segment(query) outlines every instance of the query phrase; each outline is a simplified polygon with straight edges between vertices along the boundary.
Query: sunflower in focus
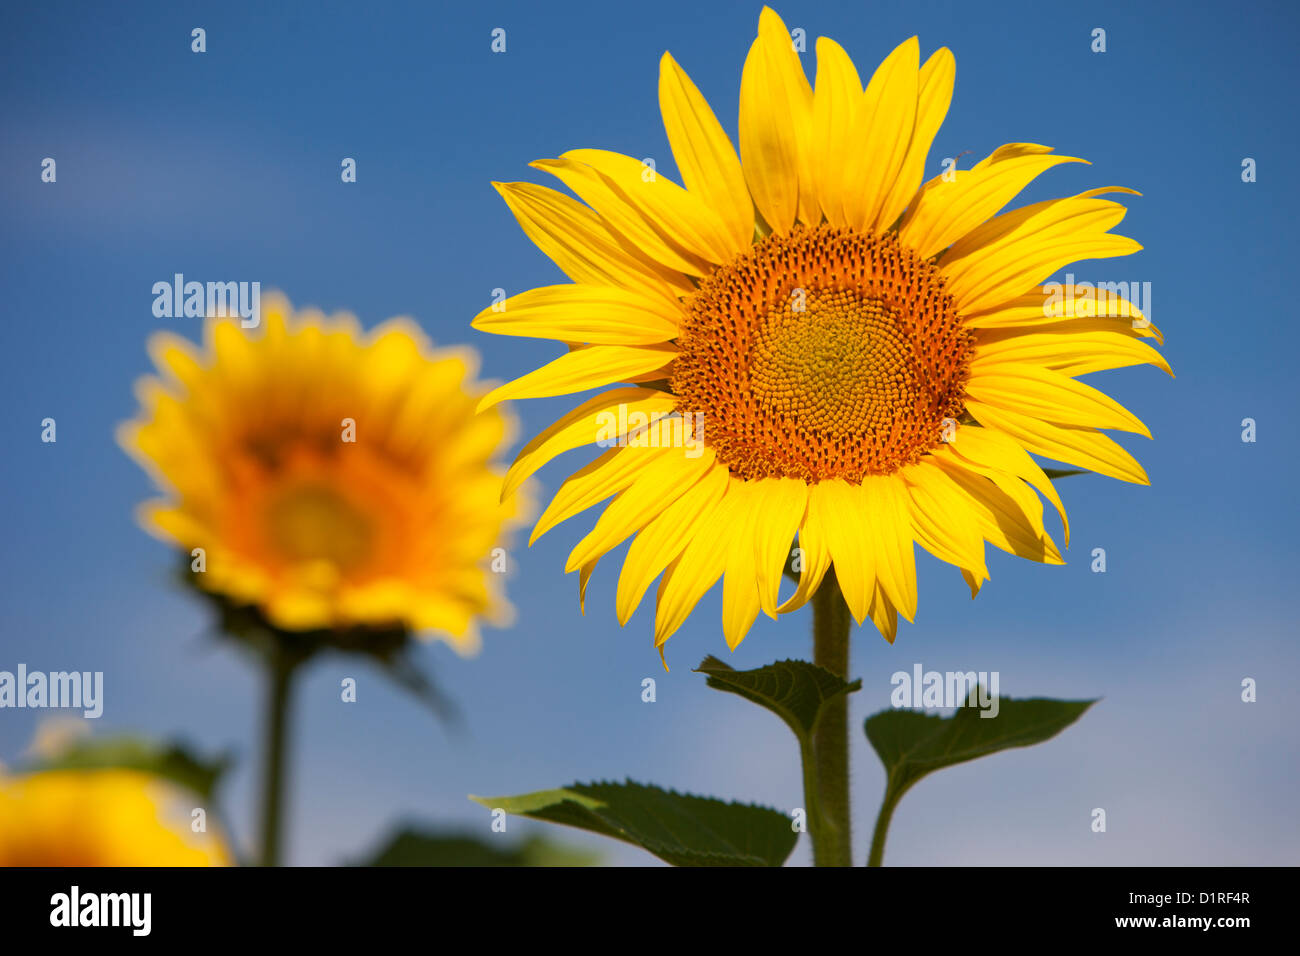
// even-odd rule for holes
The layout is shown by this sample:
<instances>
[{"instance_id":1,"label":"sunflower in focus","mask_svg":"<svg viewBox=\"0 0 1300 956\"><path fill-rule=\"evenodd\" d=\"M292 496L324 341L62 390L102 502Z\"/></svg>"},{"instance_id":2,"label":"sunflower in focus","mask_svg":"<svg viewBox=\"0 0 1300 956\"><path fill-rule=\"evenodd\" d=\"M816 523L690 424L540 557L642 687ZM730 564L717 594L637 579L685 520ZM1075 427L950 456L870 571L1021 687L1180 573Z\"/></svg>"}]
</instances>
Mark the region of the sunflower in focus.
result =
<instances>
[{"instance_id":1,"label":"sunflower in focus","mask_svg":"<svg viewBox=\"0 0 1300 956\"><path fill-rule=\"evenodd\" d=\"M916 37L899 44L864 86L851 59L835 41L819 38L811 84L783 21L766 7L743 69L739 98L739 154L700 91L668 53L661 60L658 102L682 186L633 157L587 148L535 163L578 197L528 183L494 183L528 237L574 281L519 294L473 320L483 332L559 340L570 352L485 397L484 402L565 394L622 383L580 405L530 442L508 472L503 496L560 453L597 441L613 446L565 482L536 525L533 539L583 510L613 499L570 555L566 571L580 571L580 594L600 557L632 537L616 590L617 619L625 624L657 576L655 641L660 650L708 589L723 578L723 632L730 647L738 646L761 610L773 618L808 602L831 568L858 624L869 618L892 643L899 615L912 621L917 607L914 544L960 569L974 596L988 576L984 543L1038 562L1064 563L1043 522L1044 498L1059 512L1068 546L1068 521L1057 490L1032 454L1134 483L1148 483L1141 465L1102 430L1150 433L1138 417L1078 378L1086 373L1139 364L1168 365L1147 341L1159 335L1131 301L1112 295L1100 310L1082 287L1052 290L1039 284L1073 261L1129 255L1142 246L1113 232L1127 210L1103 194L1134 191L1113 186L1002 212L1037 175L1073 159L1036 144L1006 144L976 164L923 181L929 149L948 111L956 73L953 55L942 47L922 64ZM780 597L783 569L796 537L802 565L794 594Z\"/></svg>"},{"instance_id":2,"label":"sunflower in focus","mask_svg":"<svg viewBox=\"0 0 1300 956\"><path fill-rule=\"evenodd\" d=\"M477 620L506 625L512 612L490 567L493 552L522 518L528 502L498 500L503 469L493 462L513 429L513 420L500 411L475 416L473 407L487 389L474 381L478 359L471 349L432 350L421 330L410 320L394 319L364 335L351 315L295 312L282 296L262 298L260 326L249 335L235 319L208 319L203 349L171 333L156 333L148 345L161 377L146 377L136 385L142 413L119 430L119 441L169 496L143 505L139 518L147 530L189 552L203 548L204 573L193 574L195 584L238 605L256 607L273 626L288 631L398 626L440 637L465 654L478 649Z\"/></svg>"},{"instance_id":3,"label":"sunflower in focus","mask_svg":"<svg viewBox=\"0 0 1300 956\"><path fill-rule=\"evenodd\" d=\"M15 867L168 866L225 866L231 861L221 841L209 833L193 833L189 824L189 810L176 789L145 773L122 770L52 770L12 776L0 771L0 866Z\"/></svg>"}]
</instances>

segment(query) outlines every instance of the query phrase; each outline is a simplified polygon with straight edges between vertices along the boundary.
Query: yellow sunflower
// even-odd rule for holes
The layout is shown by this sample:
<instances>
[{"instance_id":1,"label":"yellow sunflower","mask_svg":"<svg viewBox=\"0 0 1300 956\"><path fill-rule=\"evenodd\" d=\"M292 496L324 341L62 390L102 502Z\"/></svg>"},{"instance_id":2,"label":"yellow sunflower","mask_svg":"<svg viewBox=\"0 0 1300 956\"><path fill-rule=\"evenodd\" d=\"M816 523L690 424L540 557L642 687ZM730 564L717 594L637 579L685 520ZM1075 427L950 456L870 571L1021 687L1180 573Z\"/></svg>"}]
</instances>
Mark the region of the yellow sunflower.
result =
<instances>
[{"instance_id":1,"label":"yellow sunflower","mask_svg":"<svg viewBox=\"0 0 1300 956\"><path fill-rule=\"evenodd\" d=\"M956 69L951 51L941 48L921 64L916 37L899 44L864 86L848 54L831 39L818 39L815 83L810 85L783 21L766 7L743 70L739 100L739 155L704 97L669 54L662 58L658 100L683 188L631 156L587 148L537 162L581 199L528 183L494 183L527 235L575 282L527 291L476 317L474 327L487 332L558 339L571 352L487 396L482 404L630 383L590 399L527 444L506 477L504 495L557 455L615 431L615 445L566 481L537 524L533 537L612 496L613 500L568 559L583 589L598 559L634 534L617 586L616 611L624 624L659 574L655 642L661 649L705 592L723 577L723 633L734 649L761 611L774 617L805 604L832 566L854 619L870 618L892 643L899 614L912 621L917 606L914 543L961 569L974 595L988 575L983 542L1037 562L1063 562L1044 526L1041 494L1060 512L1068 546L1068 525L1059 495L1031 453L1131 482L1148 482L1140 465L1100 429L1150 433L1132 413L1077 378L1087 372L1145 363L1170 368L1144 340L1159 335L1131 302L1115 297L1100 311L1082 288L1053 295L1038 284L1071 262L1130 254L1142 246L1112 232L1127 210L1101 193L1134 191L1112 187L998 213L1041 172L1074 160L1035 144L1008 143L974 166L922 181L929 148L949 108ZM802 563L799 587L785 601L778 595L784 566L796 535Z\"/></svg>"},{"instance_id":2,"label":"yellow sunflower","mask_svg":"<svg viewBox=\"0 0 1300 956\"><path fill-rule=\"evenodd\" d=\"M147 774L122 770L57 770L10 776L0 770L0 866L38 867L61 866L194 866L227 865L231 862L223 844L211 832L192 833L190 808L176 789Z\"/></svg>"},{"instance_id":3,"label":"yellow sunflower","mask_svg":"<svg viewBox=\"0 0 1300 956\"><path fill-rule=\"evenodd\" d=\"M434 350L411 320L395 319L364 335L352 315L295 314L285 298L270 295L262 300L261 325L250 335L233 319L208 319L205 350L171 333L158 333L150 341L150 352L163 377L146 377L136 386L143 413L118 431L120 443L170 496L144 505L139 518L147 530L187 550L202 549L194 579L203 589L260 609L274 626L289 630L400 625L441 637L466 654L478 648L477 618L502 626L510 617L493 553L528 505L498 500L502 473L493 460L510 437L514 421L502 412L475 416L474 405L487 389L474 381L478 356L470 349Z\"/></svg>"}]
</instances>

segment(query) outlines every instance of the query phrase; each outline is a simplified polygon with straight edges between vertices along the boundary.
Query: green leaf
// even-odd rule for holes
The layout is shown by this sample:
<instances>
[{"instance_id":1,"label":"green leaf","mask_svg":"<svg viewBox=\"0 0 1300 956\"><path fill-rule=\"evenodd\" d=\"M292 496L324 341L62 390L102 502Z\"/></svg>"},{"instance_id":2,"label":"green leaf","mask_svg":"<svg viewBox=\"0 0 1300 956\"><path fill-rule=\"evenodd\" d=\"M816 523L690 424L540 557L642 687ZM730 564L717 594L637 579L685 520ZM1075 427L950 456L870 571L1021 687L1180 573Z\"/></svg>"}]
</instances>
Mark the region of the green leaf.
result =
<instances>
[{"instance_id":1,"label":"green leaf","mask_svg":"<svg viewBox=\"0 0 1300 956\"><path fill-rule=\"evenodd\" d=\"M671 864L681 866L780 866L791 853L797 838L789 817L774 809L678 793L629 781L622 783L575 784L565 788L511 797L469 797L485 807L595 832L639 846Z\"/></svg>"},{"instance_id":2,"label":"green leaf","mask_svg":"<svg viewBox=\"0 0 1300 956\"><path fill-rule=\"evenodd\" d=\"M1090 473L1084 469L1066 469L1044 468L1043 471L1048 478L1053 480L1070 476Z\"/></svg>"},{"instance_id":3,"label":"green leaf","mask_svg":"<svg viewBox=\"0 0 1300 956\"><path fill-rule=\"evenodd\" d=\"M870 716L865 723L866 736L889 772L889 788L900 795L922 778L933 771L1008 749L1029 746L1048 740L1077 720L1095 701L1066 701L1042 698L1022 699L998 698L997 717L983 717L981 709L972 705L959 708L953 716L946 718L910 710L892 709Z\"/></svg>"},{"instance_id":4,"label":"green leaf","mask_svg":"<svg viewBox=\"0 0 1300 956\"><path fill-rule=\"evenodd\" d=\"M221 776L229 766L230 758L226 754L209 761L201 760L179 743L161 744L134 737L118 737L75 741L53 756L44 758L27 768L32 771L105 769L136 770L162 778L186 788L201 796L205 801L210 800Z\"/></svg>"},{"instance_id":5,"label":"green leaf","mask_svg":"<svg viewBox=\"0 0 1300 956\"><path fill-rule=\"evenodd\" d=\"M1023 699L997 698L997 717L984 717L976 703L977 687L971 694L966 705L947 718L911 710L893 709L874 714L865 721L866 736L887 770L886 790L872 843L869 865L879 865L882 860L885 836L894 809L900 798L918 781L934 771L1008 749L1033 745L1050 739L1076 721L1096 700L1068 701L1043 698Z\"/></svg>"},{"instance_id":6,"label":"green leaf","mask_svg":"<svg viewBox=\"0 0 1300 956\"><path fill-rule=\"evenodd\" d=\"M715 657L708 655L696 670L706 675L709 687L737 694L774 712L792 729L802 746L808 744L826 702L841 695L859 690L863 684L860 679L850 683L826 669L802 660L783 660L754 670L737 671Z\"/></svg>"},{"instance_id":7,"label":"green leaf","mask_svg":"<svg viewBox=\"0 0 1300 956\"><path fill-rule=\"evenodd\" d=\"M443 833L411 828L398 832L367 862L358 865L380 867L498 867L593 866L599 863L599 854L565 846L535 835L513 845L495 846L496 840L490 841L463 834Z\"/></svg>"}]
</instances>

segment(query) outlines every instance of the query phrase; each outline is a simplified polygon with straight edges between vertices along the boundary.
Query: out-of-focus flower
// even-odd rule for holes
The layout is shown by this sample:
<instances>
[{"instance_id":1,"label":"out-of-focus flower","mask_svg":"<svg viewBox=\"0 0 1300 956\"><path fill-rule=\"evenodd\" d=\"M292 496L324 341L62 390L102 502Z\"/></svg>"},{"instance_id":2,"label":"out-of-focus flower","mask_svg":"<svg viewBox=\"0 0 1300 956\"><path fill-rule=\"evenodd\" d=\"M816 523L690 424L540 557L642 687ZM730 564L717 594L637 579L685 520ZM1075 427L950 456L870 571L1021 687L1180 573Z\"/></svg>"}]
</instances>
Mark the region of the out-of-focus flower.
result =
<instances>
[{"instance_id":1,"label":"out-of-focus flower","mask_svg":"<svg viewBox=\"0 0 1300 956\"><path fill-rule=\"evenodd\" d=\"M54 770L15 775L0 772L0 866L191 866L230 865L231 859L220 839L211 831L195 833L191 828L191 810L179 789L143 772L123 770Z\"/></svg>"},{"instance_id":2,"label":"out-of-focus flower","mask_svg":"<svg viewBox=\"0 0 1300 956\"><path fill-rule=\"evenodd\" d=\"M487 389L475 382L477 355L468 348L434 350L413 321L395 318L365 335L352 315L294 311L279 295L263 297L260 328L247 333L236 319L208 319L203 349L171 333L157 333L148 346L162 377L146 377L136 386L142 413L119 429L119 442L152 476L168 497L145 504L140 517L146 529L190 553L202 548L202 573L193 574L195 584L236 604L255 607L271 625L286 632L396 627L443 638L465 654L477 649L479 619L501 626L512 616L491 557L528 505L499 502L501 474L495 458L513 430L513 418L498 411L476 416L475 403Z\"/></svg>"}]
</instances>

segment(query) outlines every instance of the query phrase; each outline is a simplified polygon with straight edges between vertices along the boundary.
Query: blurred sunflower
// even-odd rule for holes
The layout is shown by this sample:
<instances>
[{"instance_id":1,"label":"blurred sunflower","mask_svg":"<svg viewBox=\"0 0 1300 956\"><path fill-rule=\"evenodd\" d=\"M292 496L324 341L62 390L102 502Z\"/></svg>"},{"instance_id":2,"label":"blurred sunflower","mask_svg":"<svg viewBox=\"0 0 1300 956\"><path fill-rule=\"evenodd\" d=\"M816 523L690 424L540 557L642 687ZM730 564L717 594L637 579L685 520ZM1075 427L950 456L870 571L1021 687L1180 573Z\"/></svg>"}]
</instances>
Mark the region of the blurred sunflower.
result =
<instances>
[{"instance_id":1,"label":"blurred sunflower","mask_svg":"<svg viewBox=\"0 0 1300 956\"><path fill-rule=\"evenodd\" d=\"M513 419L499 411L475 416L474 404L487 388L476 383L477 355L470 349L434 350L411 320L394 319L364 335L352 315L296 314L281 296L263 297L260 334L248 335L234 319L208 319L204 350L173 334L157 333L148 346L162 377L145 377L136 386L142 414L119 429L119 442L170 496L144 505L139 517L146 530L188 551L204 548L205 573L192 575L197 585L236 604L256 607L273 626L288 631L400 626L443 638L464 654L478 649L477 619L506 624L512 612L489 561L528 504L498 501L502 471L493 461L513 429Z\"/></svg>"},{"instance_id":2,"label":"blurred sunflower","mask_svg":"<svg viewBox=\"0 0 1300 956\"><path fill-rule=\"evenodd\" d=\"M232 862L220 840L210 833L192 833L188 813L177 789L145 773L122 770L53 770L10 776L0 770L0 866L34 867L67 866L226 866Z\"/></svg>"},{"instance_id":3,"label":"blurred sunflower","mask_svg":"<svg viewBox=\"0 0 1300 956\"><path fill-rule=\"evenodd\" d=\"M576 283L525 291L473 320L483 332L559 339L571 352L485 397L482 408L502 399L566 394L616 383L634 383L589 399L526 445L505 479L506 498L534 471L566 450L591 443L616 415L621 442L563 484L532 535L616 495L567 562L584 588L598 558L635 534L617 586L617 615L624 624L659 573L655 641L660 650L705 592L723 576L723 633L734 649L761 610L773 617L806 603L832 566L850 611L859 624L869 617L892 642L899 613L911 621L917 606L913 543L961 569L974 595L987 576L983 542L1036 561L1061 564L1060 553L1043 527L1041 493L1066 518L1058 493L1030 452L1130 482L1148 482L1138 462L1099 429L1150 433L1139 419L1077 376L1138 363L1170 368L1144 340L1158 335L1132 303L1118 298L1099 316L1087 294L1051 297L1039 283L1073 261L1127 255L1142 246L1110 231L1126 215L1124 206L1098 197L1116 186L997 214L1041 172L1072 159L1035 144L1006 144L968 170L951 170L923 184L927 155L951 101L956 65L947 48L921 62L916 37L897 46L864 87L848 54L831 39L818 39L815 85L810 84L780 16L765 7L741 77L738 154L707 102L668 53L661 61L658 101L684 189L634 157L584 148L532 165L555 176L582 200L529 183L494 183L527 235ZM703 442L703 454L688 455L655 439L659 420L681 417L675 435ZM803 552L800 584L785 602L777 594L794 536Z\"/></svg>"}]
</instances>

